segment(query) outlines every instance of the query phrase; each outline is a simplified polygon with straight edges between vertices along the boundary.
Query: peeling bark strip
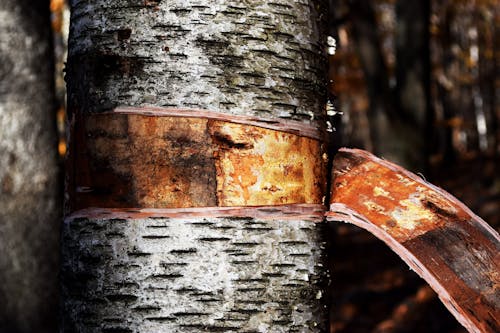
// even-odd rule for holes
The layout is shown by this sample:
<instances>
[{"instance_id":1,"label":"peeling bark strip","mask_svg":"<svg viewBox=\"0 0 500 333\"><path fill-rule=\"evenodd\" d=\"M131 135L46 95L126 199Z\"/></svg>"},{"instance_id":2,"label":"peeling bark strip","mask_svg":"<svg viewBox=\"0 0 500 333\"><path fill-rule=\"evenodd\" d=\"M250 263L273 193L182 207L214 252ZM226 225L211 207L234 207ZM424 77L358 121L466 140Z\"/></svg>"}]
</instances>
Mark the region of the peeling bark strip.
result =
<instances>
[{"instance_id":1,"label":"peeling bark strip","mask_svg":"<svg viewBox=\"0 0 500 333\"><path fill-rule=\"evenodd\" d=\"M320 127L324 122L324 105L326 93L326 66L322 17L325 2L321 0L228 1L224 0L203 1L191 0L150 1L136 0L109 0L91 1L71 0L72 10L67 74L68 82L69 109L94 113L108 111L120 105L140 106L153 105L166 107L207 109L229 114L267 118L293 119Z\"/></svg>"},{"instance_id":2,"label":"peeling bark strip","mask_svg":"<svg viewBox=\"0 0 500 333\"><path fill-rule=\"evenodd\" d=\"M317 207L299 209L298 219L281 219L282 211L272 206L267 208L270 212L265 213L266 207L259 208L266 218L245 216L244 210L240 217L199 217L187 216L127 218L71 217L66 219L63 228L63 260L62 275L64 304L62 326L63 332L184 332L324 332L326 328L326 312L323 303L325 275L324 262L324 243L320 236L324 227L321 216L317 217ZM308 210L312 216L304 220L302 214Z\"/></svg>"},{"instance_id":3,"label":"peeling bark strip","mask_svg":"<svg viewBox=\"0 0 500 333\"><path fill-rule=\"evenodd\" d=\"M493 229L455 198L441 189L426 182L419 177L389 162L380 159L364 151L348 149L341 149L334 161L331 207L327 215L329 220L346 221L366 229L385 242L413 269L427 281L456 319L471 332L500 332L500 237Z\"/></svg>"},{"instance_id":4,"label":"peeling bark strip","mask_svg":"<svg viewBox=\"0 0 500 333\"><path fill-rule=\"evenodd\" d=\"M321 222L324 216L325 206L316 204L294 204L290 205L270 206L236 207L210 207L188 208L172 208L168 209L154 208L134 209L130 208L126 209L90 208L77 211L67 217L70 219L84 218L101 219L133 219L156 218L164 217L167 218L191 218L200 217L204 218L217 217L222 217L229 218L233 216L243 216L265 220L278 218L281 220L293 219L300 220L306 220L312 222Z\"/></svg>"},{"instance_id":5,"label":"peeling bark strip","mask_svg":"<svg viewBox=\"0 0 500 333\"><path fill-rule=\"evenodd\" d=\"M71 152L73 157L72 174L73 183L68 183L67 191L72 211L89 207L125 208L130 207L168 208L214 206L247 206L302 203L322 204L326 181L326 156L321 142L309 138L259 127L203 118L169 117L154 117L136 114L105 113L89 115L75 123Z\"/></svg>"},{"instance_id":6,"label":"peeling bark strip","mask_svg":"<svg viewBox=\"0 0 500 333\"><path fill-rule=\"evenodd\" d=\"M148 106L140 107L133 107L121 106L112 110L113 113L124 114L138 114L150 116L163 116L195 118L204 118L254 126L280 131L323 141L325 140L325 128L314 127L309 124L298 121L282 119L282 118L265 119L256 117L226 114L202 109L182 108L169 108Z\"/></svg>"}]
</instances>

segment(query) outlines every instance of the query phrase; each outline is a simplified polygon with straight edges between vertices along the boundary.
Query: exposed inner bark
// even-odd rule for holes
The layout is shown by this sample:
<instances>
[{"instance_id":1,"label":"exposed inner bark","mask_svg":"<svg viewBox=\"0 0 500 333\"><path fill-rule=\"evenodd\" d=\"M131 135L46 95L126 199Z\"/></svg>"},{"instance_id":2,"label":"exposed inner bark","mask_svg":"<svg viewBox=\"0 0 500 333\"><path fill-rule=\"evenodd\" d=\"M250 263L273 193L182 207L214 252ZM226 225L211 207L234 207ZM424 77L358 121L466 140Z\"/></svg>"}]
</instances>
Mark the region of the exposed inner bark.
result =
<instances>
[{"instance_id":1,"label":"exposed inner bark","mask_svg":"<svg viewBox=\"0 0 500 333\"><path fill-rule=\"evenodd\" d=\"M366 229L385 242L436 291L444 304L457 319L463 325L471 332L498 332L500 328L500 294L498 288L500 281L498 274L500 270L500 237L492 228L456 199L442 190L426 182L419 177L389 162L377 158L365 151L342 149L334 160L334 180L332 185L331 208L327 215L329 220L346 221L357 225Z\"/></svg>"},{"instance_id":2,"label":"exposed inner bark","mask_svg":"<svg viewBox=\"0 0 500 333\"><path fill-rule=\"evenodd\" d=\"M138 114L105 113L87 116L76 123L70 152L74 158L71 173L72 182L67 184L67 192L71 204L70 211L90 207L154 207L158 208L181 207L262 205L300 203L310 203L323 204L326 180L326 161L323 144L317 140L264 128L204 118L168 117L155 117Z\"/></svg>"}]
</instances>

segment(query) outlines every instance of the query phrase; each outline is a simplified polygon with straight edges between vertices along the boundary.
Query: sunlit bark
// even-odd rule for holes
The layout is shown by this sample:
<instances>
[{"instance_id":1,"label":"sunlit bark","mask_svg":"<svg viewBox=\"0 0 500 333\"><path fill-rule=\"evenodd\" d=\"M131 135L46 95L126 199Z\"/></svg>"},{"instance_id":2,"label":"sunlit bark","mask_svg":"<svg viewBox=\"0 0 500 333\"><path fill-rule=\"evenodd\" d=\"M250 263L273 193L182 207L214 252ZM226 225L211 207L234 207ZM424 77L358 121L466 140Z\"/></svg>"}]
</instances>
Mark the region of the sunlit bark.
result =
<instances>
[{"instance_id":1,"label":"sunlit bark","mask_svg":"<svg viewBox=\"0 0 500 333\"><path fill-rule=\"evenodd\" d=\"M326 308L324 304L324 244L321 237L326 164L323 141L325 68L320 1L215 1L208 3L196 1L102 1L95 2L73 1L68 66L68 101L72 131L67 189L68 213L63 230L63 331L178 332L230 331L235 332L313 332L325 330Z\"/></svg>"}]
</instances>

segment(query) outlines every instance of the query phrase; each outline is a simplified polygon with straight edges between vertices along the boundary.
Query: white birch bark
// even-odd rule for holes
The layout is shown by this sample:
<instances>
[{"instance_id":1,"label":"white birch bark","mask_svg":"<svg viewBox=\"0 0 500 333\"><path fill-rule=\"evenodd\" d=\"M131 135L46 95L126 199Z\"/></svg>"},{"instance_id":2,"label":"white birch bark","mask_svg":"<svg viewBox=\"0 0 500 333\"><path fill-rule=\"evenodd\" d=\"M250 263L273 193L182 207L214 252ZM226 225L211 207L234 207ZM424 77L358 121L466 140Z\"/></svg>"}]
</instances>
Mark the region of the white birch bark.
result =
<instances>
[{"instance_id":1,"label":"white birch bark","mask_svg":"<svg viewBox=\"0 0 500 333\"><path fill-rule=\"evenodd\" d=\"M63 303L62 332L326 332L326 309L323 296L325 272L322 262L324 247L321 237L322 213L311 219L299 214L292 218L281 208L266 207L275 213L265 218L246 213L220 216L211 214L212 208L203 209L195 215L168 217L157 213L129 216L126 209L116 209L95 217L95 210L77 212L65 221L63 234ZM83 1L73 0L67 77L70 119L74 121L121 106L154 106L184 109L203 109L227 115L250 116L263 123L274 123L278 119L291 119L317 130L322 127L324 116L326 62L322 46L321 1L312 0L288 1L203 1L115 0Z\"/></svg>"},{"instance_id":2,"label":"white birch bark","mask_svg":"<svg viewBox=\"0 0 500 333\"><path fill-rule=\"evenodd\" d=\"M206 1L188 0L111 0L89 1L73 0L70 32L68 65L69 99L74 108L94 112L104 111L119 105L146 105L200 108L234 114L295 119L318 124L323 122L326 71L320 17L323 6L320 0L228 1L224 0Z\"/></svg>"},{"instance_id":3,"label":"white birch bark","mask_svg":"<svg viewBox=\"0 0 500 333\"><path fill-rule=\"evenodd\" d=\"M279 212L273 216L260 217L162 217L128 218L76 217L66 219L63 230L63 275L65 276L63 330L68 332L323 332L325 328L324 284L326 280L324 263L325 245L321 238L323 225L320 217L280 217Z\"/></svg>"}]
</instances>

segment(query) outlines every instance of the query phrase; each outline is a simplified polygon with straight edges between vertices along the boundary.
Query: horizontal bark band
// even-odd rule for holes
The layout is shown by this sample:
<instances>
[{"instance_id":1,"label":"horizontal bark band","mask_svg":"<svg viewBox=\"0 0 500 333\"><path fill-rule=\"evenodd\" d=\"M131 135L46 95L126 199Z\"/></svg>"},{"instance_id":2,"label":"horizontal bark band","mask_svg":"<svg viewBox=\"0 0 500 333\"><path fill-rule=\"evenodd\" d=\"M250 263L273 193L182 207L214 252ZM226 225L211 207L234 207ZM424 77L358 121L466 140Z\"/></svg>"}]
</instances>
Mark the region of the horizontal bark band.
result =
<instances>
[{"instance_id":1,"label":"horizontal bark band","mask_svg":"<svg viewBox=\"0 0 500 333\"><path fill-rule=\"evenodd\" d=\"M79 218L106 219L126 219L163 218L193 218L197 217L201 218L222 217L242 217L257 218L262 220L277 219L285 220L292 219L306 221L321 222L324 218L325 206L317 204L295 204L291 205L265 206L241 207L205 207L183 208L129 208L125 209L99 208L88 208L77 211L68 216L65 220L71 220Z\"/></svg>"},{"instance_id":2,"label":"horizontal bark band","mask_svg":"<svg viewBox=\"0 0 500 333\"><path fill-rule=\"evenodd\" d=\"M326 155L321 141L307 137L255 126L206 118L171 116L154 117L150 115L115 113L77 115L70 144L69 169L67 187L69 212L90 207L125 208L129 207L148 208L176 208L183 207L276 205L302 203L322 204L326 183Z\"/></svg>"},{"instance_id":3,"label":"horizontal bark band","mask_svg":"<svg viewBox=\"0 0 500 333\"><path fill-rule=\"evenodd\" d=\"M127 114L133 114L159 117L163 116L174 117L199 118L203 118L253 126L284 132L319 140L325 140L325 129L299 121L280 118L267 119L263 118L223 113L202 109L188 108L174 108L151 106L134 107L132 106L118 106L110 113Z\"/></svg>"}]
</instances>

